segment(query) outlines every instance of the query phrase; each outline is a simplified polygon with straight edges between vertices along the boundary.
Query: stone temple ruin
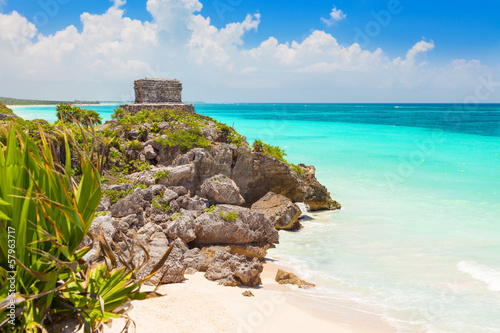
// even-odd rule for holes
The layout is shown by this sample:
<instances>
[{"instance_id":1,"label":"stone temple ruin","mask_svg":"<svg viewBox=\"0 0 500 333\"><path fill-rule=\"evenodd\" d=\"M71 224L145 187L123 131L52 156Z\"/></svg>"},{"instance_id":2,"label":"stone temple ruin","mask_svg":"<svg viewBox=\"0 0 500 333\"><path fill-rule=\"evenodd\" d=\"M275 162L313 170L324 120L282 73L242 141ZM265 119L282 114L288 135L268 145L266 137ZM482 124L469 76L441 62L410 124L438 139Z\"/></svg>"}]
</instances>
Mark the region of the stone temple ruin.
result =
<instances>
[{"instance_id":1,"label":"stone temple ruin","mask_svg":"<svg viewBox=\"0 0 500 333\"><path fill-rule=\"evenodd\" d=\"M174 79L154 78L147 79L142 79L134 81L135 97L135 104L125 105L120 106L132 115L133 115L142 110L168 109L177 110L182 110L187 112L194 113L194 105L190 104L184 104L181 99L182 89L182 83L178 80Z\"/></svg>"}]
</instances>

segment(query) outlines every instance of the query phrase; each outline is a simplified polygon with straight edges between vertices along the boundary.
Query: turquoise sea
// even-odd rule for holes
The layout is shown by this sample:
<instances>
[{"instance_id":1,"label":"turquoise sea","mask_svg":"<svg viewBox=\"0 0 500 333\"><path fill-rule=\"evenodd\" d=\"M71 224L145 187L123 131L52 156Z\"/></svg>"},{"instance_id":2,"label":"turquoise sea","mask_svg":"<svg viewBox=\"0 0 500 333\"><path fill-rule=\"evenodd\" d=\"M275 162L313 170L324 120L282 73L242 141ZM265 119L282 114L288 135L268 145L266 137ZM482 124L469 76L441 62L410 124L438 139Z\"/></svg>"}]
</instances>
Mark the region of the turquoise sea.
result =
<instances>
[{"instance_id":1,"label":"turquoise sea","mask_svg":"<svg viewBox=\"0 0 500 333\"><path fill-rule=\"evenodd\" d=\"M233 126L251 142L256 138L285 148L290 162L312 164L317 167L317 177L343 206L341 211L312 213L313 219L303 223L305 228L299 232L291 233L280 232L281 243L270 255L297 268L302 276L317 283L319 287L307 292L307 296L321 301L326 311L331 303L340 316L342 305L346 309L357 309L364 314L378 316L402 332L418 331L435 332L500 332L500 105L483 105L466 107L448 104L401 104L395 105L367 104L197 104L196 111ZM17 114L27 119L39 118L55 120L55 107L15 108ZM105 119L110 119L114 105L94 107Z\"/></svg>"}]
</instances>

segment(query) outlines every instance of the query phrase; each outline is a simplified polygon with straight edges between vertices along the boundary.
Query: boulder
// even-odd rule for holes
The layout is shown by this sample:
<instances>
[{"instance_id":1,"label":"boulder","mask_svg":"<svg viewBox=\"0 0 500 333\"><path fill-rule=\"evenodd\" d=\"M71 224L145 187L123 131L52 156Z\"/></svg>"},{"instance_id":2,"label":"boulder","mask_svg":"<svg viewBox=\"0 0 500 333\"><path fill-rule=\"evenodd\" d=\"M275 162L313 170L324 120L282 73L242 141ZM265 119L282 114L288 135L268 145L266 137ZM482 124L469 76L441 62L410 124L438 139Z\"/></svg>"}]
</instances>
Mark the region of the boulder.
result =
<instances>
[{"instance_id":1,"label":"boulder","mask_svg":"<svg viewBox=\"0 0 500 333\"><path fill-rule=\"evenodd\" d=\"M306 289L310 288L315 287L315 285L307 282L298 278L295 274L278 269L277 276L276 274L275 281L281 284L291 284L296 285L300 288L304 288Z\"/></svg>"},{"instance_id":2,"label":"boulder","mask_svg":"<svg viewBox=\"0 0 500 333\"><path fill-rule=\"evenodd\" d=\"M227 286L247 286L254 287L260 285L261 283L260 275L263 270L263 264L260 259L254 258L249 260L244 256L236 254L231 254L225 251L218 250L216 253L208 269L205 274L206 278L213 281L216 281L220 284Z\"/></svg>"},{"instance_id":3,"label":"boulder","mask_svg":"<svg viewBox=\"0 0 500 333\"><path fill-rule=\"evenodd\" d=\"M108 185L104 185L106 184L101 185L101 189L103 190L122 191L128 191L132 189L132 188L131 184L127 183L122 183L124 184Z\"/></svg>"},{"instance_id":4,"label":"boulder","mask_svg":"<svg viewBox=\"0 0 500 333\"><path fill-rule=\"evenodd\" d=\"M89 233L94 234L94 235L99 233L102 227L104 238L110 243L112 242L117 232L116 227L118 226L118 222L112 217L109 214L104 216L99 216L94 219L89 229Z\"/></svg>"},{"instance_id":5,"label":"boulder","mask_svg":"<svg viewBox=\"0 0 500 333\"><path fill-rule=\"evenodd\" d=\"M180 196L177 193L172 190L167 188L164 193L163 198L164 201L167 202L171 202L173 200L178 198Z\"/></svg>"},{"instance_id":6,"label":"boulder","mask_svg":"<svg viewBox=\"0 0 500 333\"><path fill-rule=\"evenodd\" d=\"M109 197L105 196L102 196L100 203L96 210L97 211L109 211L111 205L111 201Z\"/></svg>"},{"instance_id":7,"label":"boulder","mask_svg":"<svg viewBox=\"0 0 500 333\"><path fill-rule=\"evenodd\" d=\"M127 137L132 140L136 140L139 139L141 135L140 134L139 130L135 129L130 130L127 134Z\"/></svg>"},{"instance_id":8,"label":"boulder","mask_svg":"<svg viewBox=\"0 0 500 333\"><path fill-rule=\"evenodd\" d=\"M303 201L309 206L311 211L324 210L334 210L341 209L341 205L330 197L330 193L328 191L325 186L324 186L318 182L315 176L315 172L316 170L314 166L307 166L303 164L299 164L299 166L304 172L303 178L304 176L305 183L308 187L306 196L304 200L296 200L299 201Z\"/></svg>"},{"instance_id":9,"label":"boulder","mask_svg":"<svg viewBox=\"0 0 500 333\"><path fill-rule=\"evenodd\" d=\"M188 194L188 192L186 188L182 186L169 186L168 189L174 192L179 196L183 196L187 194Z\"/></svg>"},{"instance_id":10,"label":"boulder","mask_svg":"<svg viewBox=\"0 0 500 333\"><path fill-rule=\"evenodd\" d=\"M230 245L228 251L232 254L238 254L243 255L247 257L254 258L252 257L259 258L265 258L267 254L267 250L276 247L272 244L240 244L238 245Z\"/></svg>"},{"instance_id":11,"label":"boulder","mask_svg":"<svg viewBox=\"0 0 500 333\"><path fill-rule=\"evenodd\" d=\"M276 229L281 230L298 230L301 226L298 220L301 214L301 209L289 199L282 195L271 192L268 192L265 196L251 206L251 209L262 213L273 222Z\"/></svg>"},{"instance_id":12,"label":"boulder","mask_svg":"<svg viewBox=\"0 0 500 333\"><path fill-rule=\"evenodd\" d=\"M147 283L152 285L159 283L161 278L161 283L165 284L182 282L184 279L185 266L182 262L184 252L188 249L185 243L180 240L176 240L172 251L163 266ZM143 270L139 272L138 277L143 278L150 274L155 265L161 260L170 246L167 237L161 237L159 233L153 235L158 237L152 237L151 242L148 244L149 248L150 261ZM139 264L144 258L144 253L142 252L134 255L134 261Z\"/></svg>"},{"instance_id":13,"label":"boulder","mask_svg":"<svg viewBox=\"0 0 500 333\"><path fill-rule=\"evenodd\" d=\"M143 150L143 153L146 159L149 160L153 160L157 157L157 153L153 147L154 146L148 145L146 145Z\"/></svg>"},{"instance_id":14,"label":"boulder","mask_svg":"<svg viewBox=\"0 0 500 333\"><path fill-rule=\"evenodd\" d=\"M183 196L174 201L179 205L179 207L184 209L187 210L198 211L202 211L207 208L209 207L209 202L205 200L196 196L191 198L192 197L187 196Z\"/></svg>"},{"instance_id":15,"label":"boulder","mask_svg":"<svg viewBox=\"0 0 500 333\"><path fill-rule=\"evenodd\" d=\"M244 203L245 201L241 195L239 189L233 180L229 178L225 175L220 174L213 177L206 179L201 186L201 191L202 195L208 199L212 204L225 204L240 205Z\"/></svg>"},{"instance_id":16,"label":"boulder","mask_svg":"<svg viewBox=\"0 0 500 333\"><path fill-rule=\"evenodd\" d=\"M188 268L192 268L198 271L206 271L209 267L211 263L212 258L203 252L198 248L193 249L189 250L184 253L183 261L184 265Z\"/></svg>"},{"instance_id":17,"label":"boulder","mask_svg":"<svg viewBox=\"0 0 500 333\"><path fill-rule=\"evenodd\" d=\"M127 196L113 205L112 205L110 210L113 217L124 217L128 215L141 213L147 208L151 206L151 202L153 197L161 193L165 188L164 186L160 185L154 185L144 189L137 190Z\"/></svg>"},{"instance_id":18,"label":"boulder","mask_svg":"<svg viewBox=\"0 0 500 333\"><path fill-rule=\"evenodd\" d=\"M227 205L219 205L213 213L205 213L199 216L194 222L194 230L195 235L194 244L198 246L217 245L258 243L259 244L275 244L279 243L279 235L272 222L261 213L243 207ZM222 215L226 215L230 213L237 213L235 221L228 221Z\"/></svg>"},{"instance_id":19,"label":"boulder","mask_svg":"<svg viewBox=\"0 0 500 333\"><path fill-rule=\"evenodd\" d=\"M166 233L170 239L175 239L179 238L188 243L192 241L196 238L196 231L199 230L199 227L195 220L199 214L197 212L189 211L183 211L180 216L170 223L170 224L167 228Z\"/></svg>"},{"instance_id":20,"label":"boulder","mask_svg":"<svg viewBox=\"0 0 500 333\"><path fill-rule=\"evenodd\" d=\"M167 169L170 171L168 178L160 180L159 184L164 184L170 186L184 186L192 182L195 176L195 167L191 164L185 164L187 165L182 165Z\"/></svg>"}]
</instances>

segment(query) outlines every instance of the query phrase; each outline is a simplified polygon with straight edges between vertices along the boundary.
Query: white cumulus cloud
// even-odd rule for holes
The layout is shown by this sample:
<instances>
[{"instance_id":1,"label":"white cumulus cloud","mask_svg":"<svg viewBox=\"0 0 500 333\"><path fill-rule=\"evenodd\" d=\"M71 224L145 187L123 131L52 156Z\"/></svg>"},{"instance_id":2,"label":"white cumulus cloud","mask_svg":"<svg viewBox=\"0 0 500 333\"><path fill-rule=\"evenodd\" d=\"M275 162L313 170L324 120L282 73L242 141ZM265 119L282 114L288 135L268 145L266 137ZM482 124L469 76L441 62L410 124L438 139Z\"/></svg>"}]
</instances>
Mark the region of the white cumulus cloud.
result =
<instances>
[{"instance_id":1,"label":"white cumulus cloud","mask_svg":"<svg viewBox=\"0 0 500 333\"><path fill-rule=\"evenodd\" d=\"M434 42L425 40L408 42L406 54L401 57L391 58L380 48L373 51L363 49L359 44L343 45L330 33L314 29L301 40L282 41L271 35L254 47L246 47L245 36L257 32L263 18L258 14L249 14L238 22L233 22L219 28L213 25L209 17L201 15L202 4L197 0L148 0L147 7L152 16L152 21L127 18L123 9L124 0L115 0L104 14L81 13L82 30L71 25L50 35L41 34L30 21L15 11L7 14L0 13L0 96L52 99L127 100L133 99L133 80L145 77L167 77L180 79L184 84L185 99L219 102L400 102L425 101L432 102L461 101L476 89L479 75L492 75L493 80L499 81L500 67L491 68L474 59L451 59L447 65L437 66L421 61L422 55L435 47ZM500 101L500 91L492 93L492 101Z\"/></svg>"},{"instance_id":2,"label":"white cumulus cloud","mask_svg":"<svg viewBox=\"0 0 500 333\"><path fill-rule=\"evenodd\" d=\"M330 14L330 17L327 19L322 17L321 20L324 23L328 26L331 26L336 23L346 18L347 16L342 10L338 9L334 6Z\"/></svg>"}]
</instances>

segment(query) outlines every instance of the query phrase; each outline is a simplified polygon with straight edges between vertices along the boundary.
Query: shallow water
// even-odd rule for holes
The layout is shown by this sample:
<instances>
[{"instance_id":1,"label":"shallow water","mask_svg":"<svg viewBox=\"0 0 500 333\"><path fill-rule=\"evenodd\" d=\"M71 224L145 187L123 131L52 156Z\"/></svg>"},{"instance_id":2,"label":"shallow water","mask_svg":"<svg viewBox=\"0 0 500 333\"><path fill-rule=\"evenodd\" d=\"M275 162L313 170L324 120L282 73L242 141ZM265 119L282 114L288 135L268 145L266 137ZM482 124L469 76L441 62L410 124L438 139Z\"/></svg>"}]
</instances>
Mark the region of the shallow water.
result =
<instances>
[{"instance_id":1,"label":"shallow water","mask_svg":"<svg viewBox=\"0 0 500 333\"><path fill-rule=\"evenodd\" d=\"M304 277L321 282L318 289L310 292L311 297L354 302L359 307L378 314L402 331L457 332L500 332L500 121L500 105L482 105L469 111L453 105L414 105L244 104L201 104L196 106L197 111L233 126L251 142L256 138L286 148L290 162L316 165L318 179L327 186L333 198L343 204L343 209L335 212L314 213L315 219L304 223L305 229L296 233L280 232L281 243L270 255L298 268ZM55 120L55 108L15 109L22 117ZM98 110L105 120L110 118L114 106L100 106Z\"/></svg>"}]
</instances>

